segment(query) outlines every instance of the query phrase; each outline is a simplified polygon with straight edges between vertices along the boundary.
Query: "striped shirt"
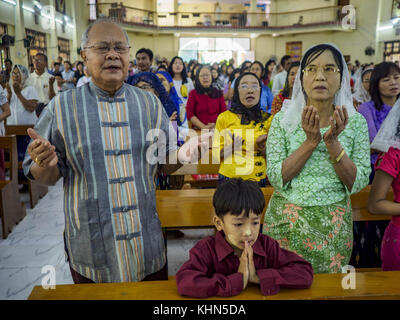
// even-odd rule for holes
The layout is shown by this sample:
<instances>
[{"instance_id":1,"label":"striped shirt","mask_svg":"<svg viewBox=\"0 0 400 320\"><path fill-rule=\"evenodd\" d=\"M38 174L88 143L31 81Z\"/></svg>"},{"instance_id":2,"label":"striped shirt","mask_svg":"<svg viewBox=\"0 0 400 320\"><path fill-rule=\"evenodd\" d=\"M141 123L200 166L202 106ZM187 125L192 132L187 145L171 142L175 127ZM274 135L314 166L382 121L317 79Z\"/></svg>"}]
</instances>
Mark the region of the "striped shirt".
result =
<instances>
[{"instance_id":1,"label":"striped shirt","mask_svg":"<svg viewBox=\"0 0 400 320\"><path fill-rule=\"evenodd\" d=\"M83 86L57 95L44 110L35 127L36 131L56 147L59 169L64 181L65 240L72 268L79 273L96 282L126 282L139 281L148 275L161 270L166 262L165 250L161 226L156 210L155 187L154 178L158 163L147 161L147 154L154 150L154 139L151 129L159 129L167 133L170 128L169 119L160 101L152 94L129 85L125 83L112 97L91 82ZM176 149L176 142L170 140L168 133L165 140L158 137L160 150L152 153L162 158L168 152ZM31 179L33 178L29 171L33 163L27 152L23 165L25 174Z\"/></svg>"}]
</instances>

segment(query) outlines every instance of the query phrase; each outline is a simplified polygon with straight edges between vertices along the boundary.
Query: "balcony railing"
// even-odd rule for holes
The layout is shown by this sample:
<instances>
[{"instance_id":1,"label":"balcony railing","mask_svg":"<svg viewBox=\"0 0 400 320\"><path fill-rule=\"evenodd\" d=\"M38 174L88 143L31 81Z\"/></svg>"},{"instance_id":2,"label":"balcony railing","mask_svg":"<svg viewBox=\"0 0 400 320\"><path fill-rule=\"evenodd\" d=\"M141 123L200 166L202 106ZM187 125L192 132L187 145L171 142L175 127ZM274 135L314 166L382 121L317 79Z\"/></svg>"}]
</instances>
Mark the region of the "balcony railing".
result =
<instances>
[{"instance_id":1,"label":"balcony railing","mask_svg":"<svg viewBox=\"0 0 400 320\"><path fill-rule=\"evenodd\" d=\"M158 12L125 6L121 3L99 3L96 5L90 5L96 7L97 18L106 17L111 18L116 21L123 24L152 27L155 28L189 28L247 29L282 29L324 25L340 25L343 17L341 6L333 6L296 11L275 13L253 13L244 11L235 13L231 12L223 12L219 13L211 12Z\"/></svg>"}]
</instances>

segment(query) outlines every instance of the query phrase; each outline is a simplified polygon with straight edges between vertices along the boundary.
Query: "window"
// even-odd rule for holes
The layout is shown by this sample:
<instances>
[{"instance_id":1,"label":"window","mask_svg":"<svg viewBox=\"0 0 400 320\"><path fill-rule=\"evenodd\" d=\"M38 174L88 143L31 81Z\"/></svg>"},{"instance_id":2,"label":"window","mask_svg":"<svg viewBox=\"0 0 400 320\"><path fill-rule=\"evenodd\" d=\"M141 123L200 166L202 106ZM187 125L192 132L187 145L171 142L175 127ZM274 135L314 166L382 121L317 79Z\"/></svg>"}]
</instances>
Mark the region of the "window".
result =
<instances>
[{"instance_id":1,"label":"window","mask_svg":"<svg viewBox=\"0 0 400 320\"><path fill-rule=\"evenodd\" d=\"M28 29L26 29L26 34L27 38L32 36L32 40L30 43L29 47L27 48L28 56L28 65L32 63L33 63L33 58L36 54L40 52L46 54L47 56L47 50L46 35L47 34Z\"/></svg>"},{"instance_id":2,"label":"window","mask_svg":"<svg viewBox=\"0 0 400 320\"><path fill-rule=\"evenodd\" d=\"M70 42L68 39L58 38L58 42L59 56L63 57L63 61L67 60L68 62L70 59Z\"/></svg>"},{"instance_id":3,"label":"window","mask_svg":"<svg viewBox=\"0 0 400 320\"><path fill-rule=\"evenodd\" d=\"M96 20L97 18L97 0L89 0L89 8L90 20Z\"/></svg>"},{"instance_id":4,"label":"window","mask_svg":"<svg viewBox=\"0 0 400 320\"><path fill-rule=\"evenodd\" d=\"M185 62L194 59L202 63L208 63L219 62L223 60L228 60L234 57L238 65L250 55L250 38L180 38L179 54Z\"/></svg>"},{"instance_id":5,"label":"window","mask_svg":"<svg viewBox=\"0 0 400 320\"><path fill-rule=\"evenodd\" d=\"M384 61L398 62L396 63L400 64L400 41L388 41L390 42L385 42L384 47Z\"/></svg>"},{"instance_id":6,"label":"window","mask_svg":"<svg viewBox=\"0 0 400 320\"><path fill-rule=\"evenodd\" d=\"M5 60L10 57L9 48L10 47L0 47L0 68L2 71L5 67ZM0 22L0 39L1 37L1 36L8 33L7 26L6 24L1 24Z\"/></svg>"}]
</instances>

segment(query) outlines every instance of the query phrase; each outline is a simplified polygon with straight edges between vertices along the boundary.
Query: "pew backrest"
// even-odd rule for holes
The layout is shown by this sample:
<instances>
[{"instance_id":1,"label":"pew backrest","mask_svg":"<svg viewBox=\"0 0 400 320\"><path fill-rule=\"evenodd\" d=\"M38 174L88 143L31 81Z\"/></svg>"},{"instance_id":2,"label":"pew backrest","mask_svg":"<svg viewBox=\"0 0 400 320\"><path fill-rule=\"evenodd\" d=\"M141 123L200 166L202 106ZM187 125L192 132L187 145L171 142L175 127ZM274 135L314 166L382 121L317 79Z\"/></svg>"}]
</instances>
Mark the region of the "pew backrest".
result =
<instances>
[{"instance_id":1,"label":"pew backrest","mask_svg":"<svg viewBox=\"0 0 400 320\"><path fill-rule=\"evenodd\" d=\"M188 190L157 190L156 196L157 208L162 227L171 228L188 228L213 227L212 219L214 215L214 209L212 203L213 195L216 189L190 189ZM351 195L351 199L353 211L353 221L389 220L392 216L374 215L368 212L368 198L370 187L367 187L356 194ZM274 191L273 187L262 188L267 206ZM260 222L264 222L265 208ZM393 199L393 193L388 194L388 199Z\"/></svg>"},{"instance_id":2,"label":"pew backrest","mask_svg":"<svg viewBox=\"0 0 400 320\"><path fill-rule=\"evenodd\" d=\"M18 179L18 161L17 144L17 140L15 135L7 135L3 136L0 136L0 149L4 149L8 151L9 155L9 161L7 161L7 165L6 166L10 171L10 180L13 181Z\"/></svg>"}]
</instances>

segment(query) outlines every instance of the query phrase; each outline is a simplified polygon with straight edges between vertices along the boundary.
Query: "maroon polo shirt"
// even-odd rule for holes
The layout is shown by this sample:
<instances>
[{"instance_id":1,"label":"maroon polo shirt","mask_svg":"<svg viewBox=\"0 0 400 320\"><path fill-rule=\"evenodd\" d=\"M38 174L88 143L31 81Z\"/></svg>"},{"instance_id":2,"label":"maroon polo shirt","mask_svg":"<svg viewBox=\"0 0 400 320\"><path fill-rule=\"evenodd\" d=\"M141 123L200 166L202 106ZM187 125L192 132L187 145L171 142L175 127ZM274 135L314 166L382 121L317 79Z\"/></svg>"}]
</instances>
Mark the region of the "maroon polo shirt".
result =
<instances>
[{"instance_id":1,"label":"maroon polo shirt","mask_svg":"<svg viewBox=\"0 0 400 320\"><path fill-rule=\"evenodd\" d=\"M177 286L179 294L186 296L202 298L214 296L227 297L239 294L243 289L243 274L238 272L240 261L232 248L225 239L223 231L219 231L215 236L211 236L201 240L190 250L190 259L184 263L176 275ZM255 269L260 280L260 287L263 295L273 295L278 293L281 287L306 289L311 286L313 279L313 270L311 264L293 252L281 248L276 240L260 233L257 240L252 246Z\"/></svg>"}]
</instances>

